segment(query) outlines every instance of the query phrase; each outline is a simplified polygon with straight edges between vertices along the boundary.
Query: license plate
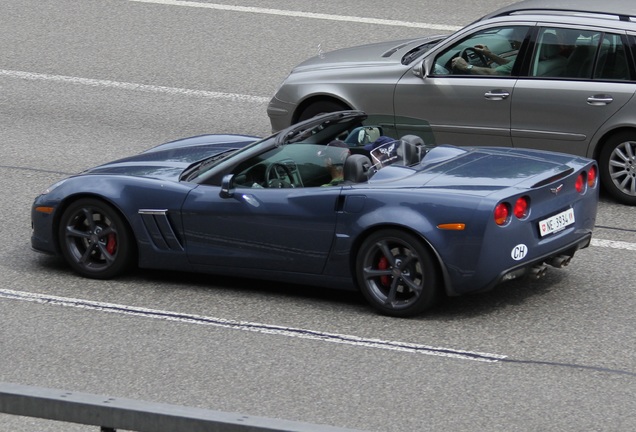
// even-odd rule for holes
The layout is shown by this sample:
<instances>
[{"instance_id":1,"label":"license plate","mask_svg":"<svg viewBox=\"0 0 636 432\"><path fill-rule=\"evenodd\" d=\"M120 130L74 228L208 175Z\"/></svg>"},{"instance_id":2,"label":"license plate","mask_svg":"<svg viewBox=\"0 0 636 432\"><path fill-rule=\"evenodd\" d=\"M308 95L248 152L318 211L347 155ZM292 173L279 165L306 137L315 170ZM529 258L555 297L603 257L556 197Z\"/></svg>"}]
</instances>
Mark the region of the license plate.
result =
<instances>
[{"instance_id":1,"label":"license plate","mask_svg":"<svg viewBox=\"0 0 636 432\"><path fill-rule=\"evenodd\" d=\"M571 207L570 209L546 219L539 222L539 228L541 237L557 232L561 230L570 225L574 224L575 220L574 211Z\"/></svg>"}]
</instances>

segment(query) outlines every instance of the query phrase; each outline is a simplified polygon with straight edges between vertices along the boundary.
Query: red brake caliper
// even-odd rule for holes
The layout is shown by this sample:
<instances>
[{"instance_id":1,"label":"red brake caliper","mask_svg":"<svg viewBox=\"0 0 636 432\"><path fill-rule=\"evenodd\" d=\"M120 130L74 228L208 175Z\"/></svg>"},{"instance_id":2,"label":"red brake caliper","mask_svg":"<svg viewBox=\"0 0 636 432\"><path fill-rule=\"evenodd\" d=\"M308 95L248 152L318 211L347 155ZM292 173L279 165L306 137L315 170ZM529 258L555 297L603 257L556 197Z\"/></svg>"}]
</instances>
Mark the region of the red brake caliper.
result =
<instances>
[{"instance_id":1,"label":"red brake caliper","mask_svg":"<svg viewBox=\"0 0 636 432\"><path fill-rule=\"evenodd\" d=\"M115 253L117 247L116 236L114 233L110 233L108 236L106 247L107 252L111 255Z\"/></svg>"},{"instance_id":2,"label":"red brake caliper","mask_svg":"<svg viewBox=\"0 0 636 432\"><path fill-rule=\"evenodd\" d=\"M389 262L387 258L383 256L384 257L381 257L378 263L378 269L381 270L385 270L389 268ZM390 277L385 275L386 276L380 276L380 280L383 285L386 286L390 286Z\"/></svg>"}]
</instances>

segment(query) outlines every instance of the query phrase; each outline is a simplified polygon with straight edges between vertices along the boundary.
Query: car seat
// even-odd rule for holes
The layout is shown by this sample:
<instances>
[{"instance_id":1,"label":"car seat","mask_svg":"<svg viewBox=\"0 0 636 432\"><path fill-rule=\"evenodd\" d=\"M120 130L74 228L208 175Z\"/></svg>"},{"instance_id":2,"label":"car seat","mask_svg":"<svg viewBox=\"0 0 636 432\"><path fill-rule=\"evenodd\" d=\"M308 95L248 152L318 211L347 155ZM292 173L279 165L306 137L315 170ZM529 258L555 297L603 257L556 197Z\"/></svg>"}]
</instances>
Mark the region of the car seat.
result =
<instances>
[{"instance_id":1,"label":"car seat","mask_svg":"<svg viewBox=\"0 0 636 432\"><path fill-rule=\"evenodd\" d=\"M368 181L370 172L369 172L372 166L371 160L366 156L361 154L350 154L344 162L343 171L343 178L345 182L354 183L359 183Z\"/></svg>"},{"instance_id":2,"label":"car seat","mask_svg":"<svg viewBox=\"0 0 636 432\"><path fill-rule=\"evenodd\" d=\"M534 76L541 77L560 77L566 69L567 59L561 55L561 46L556 35L553 33L545 33L543 36L539 45L538 61L535 66L535 71Z\"/></svg>"},{"instance_id":3,"label":"car seat","mask_svg":"<svg viewBox=\"0 0 636 432\"><path fill-rule=\"evenodd\" d=\"M591 78L594 59L596 51L596 45L592 45L586 44L576 45L570 57L568 58L563 76L571 78Z\"/></svg>"},{"instance_id":4,"label":"car seat","mask_svg":"<svg viewBox=\"0 0 636 432\"><path fill-rule=\"evenodd\" d=\"M423 156L424 148L424 143L422 138L418 136L414 135L406 135L400 138L405 143L398 148L398 152L402 153L401 155L403 159L405 166L409 166L414 165L420 163Z\"/></svg>"}]
</instances>

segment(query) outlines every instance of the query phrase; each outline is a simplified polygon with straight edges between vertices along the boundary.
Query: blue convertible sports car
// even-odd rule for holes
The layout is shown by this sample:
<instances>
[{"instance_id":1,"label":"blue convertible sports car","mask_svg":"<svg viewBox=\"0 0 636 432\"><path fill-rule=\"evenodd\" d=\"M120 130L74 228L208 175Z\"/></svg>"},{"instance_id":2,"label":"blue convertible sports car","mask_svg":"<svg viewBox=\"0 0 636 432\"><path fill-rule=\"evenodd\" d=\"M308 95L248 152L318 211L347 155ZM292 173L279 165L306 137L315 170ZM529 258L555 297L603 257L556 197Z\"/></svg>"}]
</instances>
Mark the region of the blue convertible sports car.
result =
<instances>
[{"instance_id":1,"label":"blue convertible sports car","mask_svg":"<svg viewBox=\"0 0 636 432\"><path fill-rule=\"evenodd\" d=\"M166 143L135 156L102 165L56 183L35 199L32 210L32 245L35 250L63 256L73 270L83 276L103 279L117 276L135 264L143 268L223 274L342 288L358 288L373 307L388 316L416 315L432 305L441 294L456 295L488 289L499 283L526 275L541 276L548 265L563 267L578 250L589 246L598 203L598 169L595 161L577 156L531 150L476 147L435 146L413 135L396 138L390 124L376 122L360 111L342 111L312 118L264 139L240 135L207 135Z\"/></svg>"}]
</instances>

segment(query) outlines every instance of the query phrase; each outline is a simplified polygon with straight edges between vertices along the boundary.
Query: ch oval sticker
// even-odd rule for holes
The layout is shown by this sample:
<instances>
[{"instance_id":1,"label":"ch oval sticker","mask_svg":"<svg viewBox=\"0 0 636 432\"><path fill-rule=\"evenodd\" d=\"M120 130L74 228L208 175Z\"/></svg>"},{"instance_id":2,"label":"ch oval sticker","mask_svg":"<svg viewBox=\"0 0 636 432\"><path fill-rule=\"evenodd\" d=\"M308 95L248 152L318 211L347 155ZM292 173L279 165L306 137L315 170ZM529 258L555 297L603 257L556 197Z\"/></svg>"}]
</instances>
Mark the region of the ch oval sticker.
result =
<instances>
[{"instance_id":1,"label":"ch oval sticker","mask_svg":"<svg viewBox=\"0 0 636 432\"><path fill-rule=\"evenodd\" d=\"M522 260L527 255L528 249L526 245L524 244L519 244L512 249L511 254L512 259L516 261Z\"/></svg>"}]
</instances>

